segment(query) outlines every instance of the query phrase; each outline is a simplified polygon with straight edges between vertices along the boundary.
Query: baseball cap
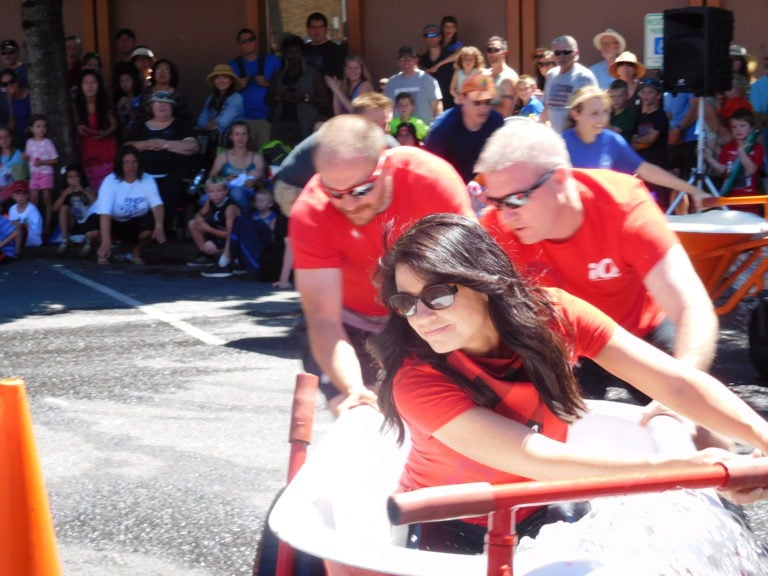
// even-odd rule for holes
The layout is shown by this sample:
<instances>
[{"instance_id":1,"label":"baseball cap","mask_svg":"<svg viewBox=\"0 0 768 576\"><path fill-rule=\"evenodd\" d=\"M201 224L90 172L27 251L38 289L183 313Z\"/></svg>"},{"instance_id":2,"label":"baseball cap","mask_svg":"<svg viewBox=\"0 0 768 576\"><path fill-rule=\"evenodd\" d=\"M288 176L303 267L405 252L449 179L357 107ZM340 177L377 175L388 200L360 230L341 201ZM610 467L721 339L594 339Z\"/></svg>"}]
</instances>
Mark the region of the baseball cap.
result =
<instances>
[{"instance_id":1,"label":"baseball cap","mask_svg":"<svg viewBox=\"0 0 768 576\"><path fill-rule=\"evenodd\" d=\"M430 38L434 38L441 35L440 28L435 24L428 24L423 27L422 33L423 33L424 37Z\"/></svg>"},{"instance_id":2,"label":"baseball cap","mask_svg":"<svg viewBox=\"0 0 768 576\"><path fill-rule=\"evenodd\" d=\"M494 81L491 76L483 74L475 74L467 77L461 87L461 94L465 95L474 100L486 100L496 98L496 89Z\"/></svg>"},{"instance_id":3,"label":"baseball cap","mask_svg":"<svg viewBox=\"0 0 768 576\"><path fill-rule=\"evenodd\" d=\"M664 88L663 84L660 80L653 78L647 78L641 80L638 85L638 89L646 86L651 87L655 89L659 92L663 92Z\"/></svg>"},{"instance_id":4,"label":"baseball cap","mask_svg":"<svg viewBox=\"0 0 768 576\"><path fill-rule=\"evenodd\" d=\"M405 56L413 57L415 56L415 52L412 47L408 46L403 46L399 48L398 53L398 58Z\"/></svg>"},{"instance_id":5,"label":"baseball cap","mask_svg":"<svg viewBox=\"0 0 768 576\"><path fill-rule=\"evenodd\" d=\"M9 50L15 52L19 52L19 44L15 40L11 39L5 39L0 44L0 51L7 51Z\"/></svg>"},{"instance_id":6,"label":"baseball cap","mask_svg":"<svg viewBox=\"0 0 768 576\"><path fill-rule=\"evenodd\" d=\"M18 193L29 193L29 188L28 184L26 180L17 180L10 184L8 188L11 194Z\"/></svg>"}]
</instances>

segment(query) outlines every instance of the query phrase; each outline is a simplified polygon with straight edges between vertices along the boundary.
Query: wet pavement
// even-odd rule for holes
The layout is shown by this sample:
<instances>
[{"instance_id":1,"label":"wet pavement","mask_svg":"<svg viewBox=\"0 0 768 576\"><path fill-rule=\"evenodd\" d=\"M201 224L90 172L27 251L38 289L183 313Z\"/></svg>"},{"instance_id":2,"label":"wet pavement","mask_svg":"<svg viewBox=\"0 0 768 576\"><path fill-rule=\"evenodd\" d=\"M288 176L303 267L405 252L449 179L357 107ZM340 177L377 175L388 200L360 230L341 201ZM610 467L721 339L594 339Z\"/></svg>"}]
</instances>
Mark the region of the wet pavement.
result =
<instances>
[{"instance_id":1,"label":"wet pavement","mask_svg":"<svg viewBox=\"0 0 768 576\"><path fill-rule=\"evenodd\" d=\"M4 305L0 310L0 376L20 376L26 380L38 446L55 523L64 572L68 576L120 576L248 576L269 503L284 481L288 453L287 434L293 384L299 369L300 340L295 330L301 314L296 294L243 278L205 279L182 264L187 254L145 268L123 263L103 268L90 261L31 259L0 267L0 291ZM713 372L764 415L768 417L768 388L749 363L745 328L751 306L745 303L722 321L720 346ZM768 504L747 508L747 514L760 538L768 540ZM331 423L328 413L318 409L314 434L319 438Z\"/></svg>"}]
</instances>

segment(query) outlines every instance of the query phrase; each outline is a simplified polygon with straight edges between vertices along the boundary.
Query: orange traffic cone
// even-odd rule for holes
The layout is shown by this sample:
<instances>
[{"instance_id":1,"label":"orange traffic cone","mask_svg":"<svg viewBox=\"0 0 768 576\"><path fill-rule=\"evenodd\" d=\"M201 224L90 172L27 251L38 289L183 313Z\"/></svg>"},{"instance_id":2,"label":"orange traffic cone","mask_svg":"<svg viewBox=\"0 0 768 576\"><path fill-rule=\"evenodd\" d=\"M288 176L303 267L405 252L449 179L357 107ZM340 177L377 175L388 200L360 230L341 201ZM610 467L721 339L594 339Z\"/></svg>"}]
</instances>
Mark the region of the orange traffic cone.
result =
<instances>
[{"instance_id":1,"label":"orange traffic cone","mask_svg":"<svg viewBox=\"0 0 768 576\"><path fill-rule=\"evenodd\" d=\"M0 574L10 576L60 576L61 572L55 538L54 529L33 436L31 417L27 404L24 383L19 379L0 380Z\"/></svg>"}]
</instances>

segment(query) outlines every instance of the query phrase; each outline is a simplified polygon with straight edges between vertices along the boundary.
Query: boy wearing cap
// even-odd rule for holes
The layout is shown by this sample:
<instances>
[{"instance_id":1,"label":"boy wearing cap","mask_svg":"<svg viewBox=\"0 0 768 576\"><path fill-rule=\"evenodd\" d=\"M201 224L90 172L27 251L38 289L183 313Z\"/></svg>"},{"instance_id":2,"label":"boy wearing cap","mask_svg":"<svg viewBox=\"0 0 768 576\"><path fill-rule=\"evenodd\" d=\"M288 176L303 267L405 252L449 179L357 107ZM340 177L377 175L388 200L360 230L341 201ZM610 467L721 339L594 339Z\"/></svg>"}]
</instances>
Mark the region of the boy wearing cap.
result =
<instances>
[{"instance_id":1,"label":"boy wearing cap","mask_svg":"<svg viewBox=\"0 0 768 576\"><path fill-rule=\"evenodd\" d=\"M19 180L13 183L11 187L15 204L11 206L8 212L8 218L19 232L15 239L16 246L15 251L16 255L20 255L23 246L40 246L42 242L43 218L37 207L30 200L30 191L27 182Z\"/></svg>"},{"instance_id":2,"label":"boy wearing cap","mask_svg":"<svg viewBox=\"0 0 768 576\"><path fill-rule=\"evenodd\" d=\"M439 26L435 24L427 24L423 29L422 33L426 47L426 51L419 56L418 64L419 68L430 73L437 81L440 87L443 97L443 109L446 110L453 107L455 103L454 99L450 91L450 87L454 71L452 66L445 66L436 67L440 62L451 56L450 50L442 44L442 34Z\"/></svg>"},{"instance_id":3,"label":"boy wearing cap","mask_svg":"<svg viewBox=\"0 0 768 576\"><path fill-rule=\"evenodd\" d=\"M453 165L466 184L472 179L474 172L474 165L488 137L497 129L503 125L504 120L501 114L491 108L491 103L496 95L496 88L491 75L470 75L462 85L461 92L457 101L458 105L439 116L431 127L425 142L425 149L443 158Z\"/></svg>"},{"instance_id":4,"label":"boy wearing cap","mask_svg":"<svg viewBox=\"0 0 768 576\"><path fill-rule=\"evenodd\" d=\"M408 46L403 46L398 50L397 60L400 72L390 77L384 89L384 93L394 102L398 94L405 91L413 95L415 107L415 116L423 120L430 125L442 111L442 94L439 84L431 75L417 68L417 61L414 49Z\"/></svg>"},{"instance_id":5,"label":"boy wearing cap","mask_svg":"<svg viewBox=\"0 0 768 576\"><path fill-rule=\"evenodd\" d=\"M613 78L609 72L610 68L616 60L617 56L625 50L626 46L626 42L623 36L611 28L609 28L593 37L593 44L600 53L603 60L591 66L590 69L597 79L598 85L602 90L607 90L612 82Z\"/></svg>"}]
</instances>

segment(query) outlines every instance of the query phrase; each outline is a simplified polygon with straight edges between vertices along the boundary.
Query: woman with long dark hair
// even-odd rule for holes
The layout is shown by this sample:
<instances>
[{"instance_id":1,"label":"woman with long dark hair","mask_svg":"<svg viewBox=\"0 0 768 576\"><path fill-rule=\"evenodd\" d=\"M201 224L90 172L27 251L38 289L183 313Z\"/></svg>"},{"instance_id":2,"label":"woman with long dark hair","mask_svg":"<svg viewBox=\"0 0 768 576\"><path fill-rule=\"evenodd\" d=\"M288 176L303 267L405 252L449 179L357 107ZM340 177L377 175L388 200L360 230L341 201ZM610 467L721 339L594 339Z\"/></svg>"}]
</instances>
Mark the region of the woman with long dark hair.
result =
<instances>
[{"instance_id":1,"label":"woman with long dark hair","mask_svg":"<svg viewBox=\"0 0 768 576\"><path fill-rule=\"evenodd\" d=\"M86 69L82 71L80 81L75 92L74 103L76 123L80 140L80 148L81 164L92 187L97 190L104 178L112 172L115 155L118 148L116 134L118 122L101 75L96 70Z\"/></svg>"},{"instance_id":2,"label":"woman with long dark hair","mask_svg":"<svg viewBox=\"0 0 768 576\"><path fill-rule=\"evenodd\" d=\"M741 457L722 450L709 449L688 455L597 454L565 444L569 424L586 409L570 365L577 356L589 357L673 409L716 430L764 450L768 449L768 424L718 381L681 363L626 332L596 308L560 290L529 286L514 269L505 253L477 222L461 216L439 213L422 219L398 239L380 263L379 277L381 297L391 310L385 329L368 343L381 368L379 404L387 422L403 435L407 426L412 445L400 482L401 492L435 485L486 482L493 484L672 469L681 466L707 466L724 459ZM485 517L412 526L412 541L422 549L471 553L482 553ZM552 509L527 509L517 512L518 534L535 535ZM763 488L753 493L730 494L742 502L764 496Z\"/></svg>"}]
</instances>

